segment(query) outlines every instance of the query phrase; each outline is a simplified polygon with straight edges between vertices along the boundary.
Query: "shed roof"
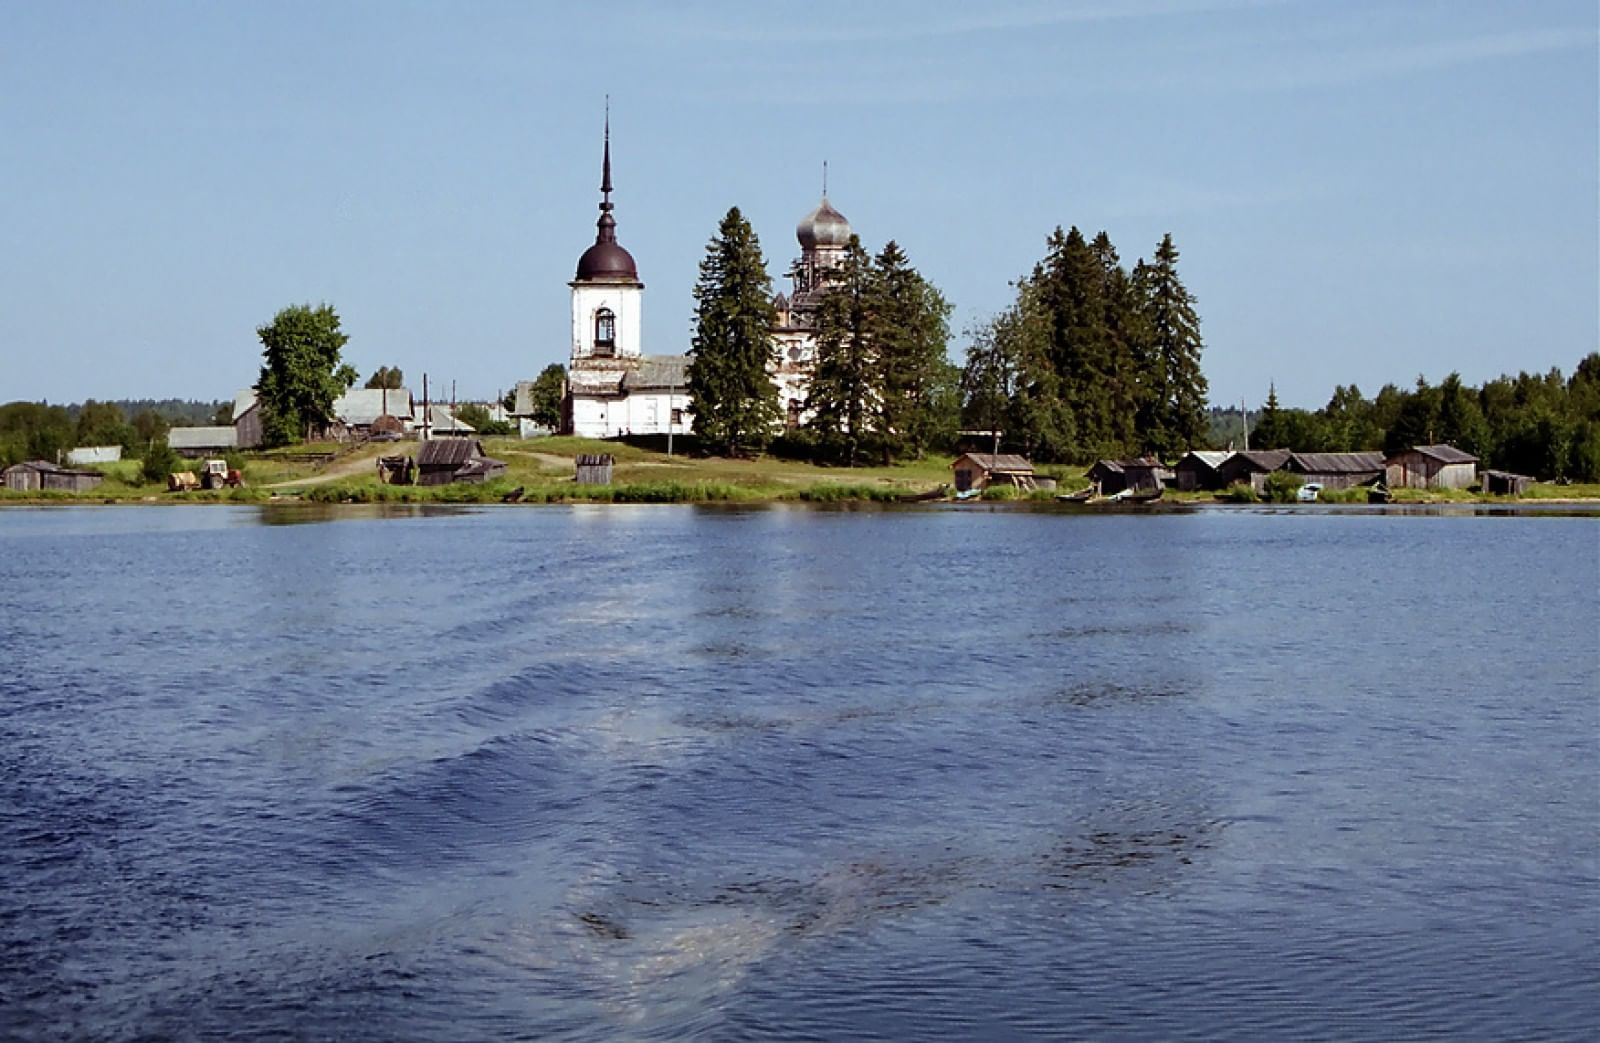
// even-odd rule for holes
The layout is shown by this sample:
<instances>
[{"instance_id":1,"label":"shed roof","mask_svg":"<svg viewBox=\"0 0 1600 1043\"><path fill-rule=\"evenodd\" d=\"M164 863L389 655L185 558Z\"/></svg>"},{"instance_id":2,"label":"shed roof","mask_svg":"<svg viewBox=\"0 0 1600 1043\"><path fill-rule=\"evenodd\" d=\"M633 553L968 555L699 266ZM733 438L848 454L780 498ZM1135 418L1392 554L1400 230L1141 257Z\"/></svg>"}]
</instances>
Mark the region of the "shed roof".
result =
<instances>
[{"instance_id":1,"label":"shed roof","mask_svg":"<svg viewBox=\"0 0 1600 1043\"><path fill-rule=\"evenodd\" d=\"M433 434L446 434L475 433L476 429L467 423L452 415L448 405L434 403L429 405L426 414L426 423ZM419 425L425 422L422 413L419 409L414 422Z\"/></svg>"},{"instance_id":2,"label":"shed roof","mask_svg":"<svg viewBox=\"0 0 1600 1043\"><path fill-rule=\"evenodd\" d=\"M1515 479L1530 482L1537 481L1533 477L1512 472L1495 469L1487 469L1482 472L1483 475L1500 479Z\"/></svg>"},{"instance_id":3,"label":"shed roof","mask_svg":"<svg viewBox=\"0 0 1600 1043\"><path fill-rule=\"evenodd\" d=\"M1415 446L1410 450L1443 464L1476 463L1479 458L1450 445L1429 445L1427 446Z\"/></svg>"},{"instance_id":4,"label":"shed roof","mask_svg":"<svg viewBox=\"0 0 1600 1043\"><path fill-rule=\"evenodd\" d=\"M955 464L964 459L970 459L985 471L998 472L1013 472L1032 473L1033 467L1027 459L1015 454L966 453L956 459Z\"/></svg>"},{"instance_id":5,"label":"shed roof","mask_svg":"<svg viewBox=\"0 0 1600 1043\"><path fill-rule=\"evenodd\" d=\"M477 439L467 438L444 438L428 440L422 443L416 458L418 467L458 467L474 459L483 457L482 445Z\"/></svg>"},{"instance_id":6,"label":"shed roof","mask_svg":"<svg viewBox=\"0 0 1600 1043\"><path fill-rule=\"evenodd\" d=\"M1225 463L1255 471L1271 472L1283 467L1291 456L1291 451L1282 449L1272 450L1247 450L1234 453Z\"/></svg>"},{"instance_id":7,"label":"shed roof","mask_svg":"<svg viewBox=\"0 0 1600 1043\"><path fill-rule=\"evenodd\" d=\"M250 410L258 405L257 391L253 388L245 388L237 392L235 397L232 414L232 419L236 422Z\"/></svg>"},{"instance_id":8,"label":"shed roof","mask_svg":"<svg viewBox=\"0 0 1600 1043\"><path fill-rule=\"evenodd\" d=\"M167 439L169 447L176 451L237 448L237 430L232 426L219 426L175 427L169 430Z\"/></svg>"},{"instance_id":9,"label":"shed roof","mask_svg":"<svg viewBox=\"0 0 1600 1043\"><path fill-rule=\"evenodd\" d=\"M43 460L30 460L7 467L5 471L18 470L30 470L38 472L57 472L63 469L51 462Z\"/></svg>"},{"instance_id":10,"label":"shed roof","mask_svg":"<svg viewBox=\"0 0 1600 1043\"><path fill-rule=\"evenodd\" d=\"M1330 474L1354 474L1379 472L1384 469L1384 456L1378 452L1334 452L1330 453L1291 453L1290 468L1303 473Z\"/></svg>"}]
</instances>

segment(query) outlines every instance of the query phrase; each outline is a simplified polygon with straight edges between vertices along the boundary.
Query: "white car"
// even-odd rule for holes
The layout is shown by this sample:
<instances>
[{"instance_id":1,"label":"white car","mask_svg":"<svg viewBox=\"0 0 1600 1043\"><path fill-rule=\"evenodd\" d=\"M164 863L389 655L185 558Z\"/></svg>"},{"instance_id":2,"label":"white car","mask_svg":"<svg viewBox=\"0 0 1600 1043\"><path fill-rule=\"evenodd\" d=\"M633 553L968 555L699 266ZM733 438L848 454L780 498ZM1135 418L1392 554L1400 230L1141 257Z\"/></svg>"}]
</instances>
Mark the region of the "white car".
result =
<instances>
[{"instance_id":1,"label":"white car","mask_svg":"<svg viewBox=\"0 0 1600 1043\"><path fill-rule=\"evenodd\" d=\"M1319 498L1320 493L1324 487L1319 483L1312 482L1301 485L1297 491L1296 497L1299 502L1316 502Z\"/></svg>"}]
</instances>

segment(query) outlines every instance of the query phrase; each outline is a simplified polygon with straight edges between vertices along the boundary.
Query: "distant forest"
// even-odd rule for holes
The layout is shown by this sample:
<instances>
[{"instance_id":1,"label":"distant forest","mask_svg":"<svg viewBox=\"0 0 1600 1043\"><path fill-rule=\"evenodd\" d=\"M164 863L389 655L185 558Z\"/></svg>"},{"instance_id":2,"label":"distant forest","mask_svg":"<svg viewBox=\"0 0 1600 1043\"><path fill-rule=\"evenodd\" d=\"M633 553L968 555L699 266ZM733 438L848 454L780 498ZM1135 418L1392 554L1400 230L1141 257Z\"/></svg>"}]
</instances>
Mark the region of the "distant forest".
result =
<instances>
[{"instance_id":1,"label":"distant forest","mask_svg":"<svg viewBox=\"0 0 1600 1043\"><path fill-rule=\"evenodd\" d=\"M169 428L231 423L232 402L220 401L134 399L98 402L94 400L64 405L18 401L0 405L0 468L31 459L55 461L75 446L120 445L129 456L138 456L155 441L164 439Z\"/></svg>"},{"instance_id":2,"label":"distant forest","mask_svg":"<svg viewBox=\"0 0 1600 1043\"><path fill-rule=\"evenodd\" d=\"M1336 387L1326 406L1315 410L1281 407L1272 389L1262 409L1250 411L1249 446L1254 449L1285 448L1303 452L1376 450L1391 453L1415 445L1448 443L1479 457L1482 466L1522 473L1544 480L1600 481L1600 352L1590 352L1566 378L1558 367L1541 374L1504 375L1477 387L1468 386L1454 372L1435 386L1420 376L1412 389L1386 385L1370 400L1355 385ZM1211 408L1208 415L1210 442L1215 448L1244 448L1243 419L1238 408Z\"/></svg>"}]
</instances>

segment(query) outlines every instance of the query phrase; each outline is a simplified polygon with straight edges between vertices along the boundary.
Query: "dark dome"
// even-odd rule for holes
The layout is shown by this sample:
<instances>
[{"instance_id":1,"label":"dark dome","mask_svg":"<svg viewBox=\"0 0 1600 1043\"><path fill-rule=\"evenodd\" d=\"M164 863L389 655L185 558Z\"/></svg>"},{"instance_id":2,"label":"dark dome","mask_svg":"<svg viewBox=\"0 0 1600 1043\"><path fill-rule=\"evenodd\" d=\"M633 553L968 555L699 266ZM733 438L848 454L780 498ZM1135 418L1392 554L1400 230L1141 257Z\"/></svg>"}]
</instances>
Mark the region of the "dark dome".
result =
<instances>
[{"instance_id":1,"label":"dark dome","mask_svg":"<svg viewBox=\"0 0 1600 1043\"><path fill-rule=\"evenodd\" d=\"M598 242L588 248L581 256L577 265L576 278L581 281L639 281L635 261L626 249L614 242Z\"/></svg>"},{"instance_id":2,"label":"dark dome","mask_svg":"<svg viewBox=\"0 0 1600 1043\"><path fill-rule=\"evenodd\" d=\"M845 217L832 206L825 196L819 205L798 224L796 232L799 242L803 248L809 249L817 247L845 247L854 233Z\"/></svg>"}]
</instances>

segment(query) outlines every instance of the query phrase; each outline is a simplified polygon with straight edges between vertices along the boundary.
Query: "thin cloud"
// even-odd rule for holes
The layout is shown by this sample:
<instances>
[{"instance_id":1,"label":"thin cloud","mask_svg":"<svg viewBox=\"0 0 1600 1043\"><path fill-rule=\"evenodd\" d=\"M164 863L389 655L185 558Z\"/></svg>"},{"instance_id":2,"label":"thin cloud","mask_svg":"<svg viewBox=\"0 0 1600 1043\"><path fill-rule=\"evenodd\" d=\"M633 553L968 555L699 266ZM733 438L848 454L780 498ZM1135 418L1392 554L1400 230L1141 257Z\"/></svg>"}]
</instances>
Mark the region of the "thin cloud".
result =
<instances>
[{"instance_id":1,"label":"thin cloud","mask_svg":"<svg viewBox=\"0 0 1600 1043\"><path fill-rule=\"evenodd\" d=\"M1292 64L1240 70L1238 77L1226 76L1217 85L1248 89L1290 89L1345 85L1440 71L1463 66L1555 52L1594 49L1600 40L1594 29L1561 27L1529 30L1447 40L1378 47L1336 54L1295 55Z\"/></svg>"},{"instance_id":2,"label":"thin cloud","mask_svg":"<svg viewBox=\"0 0 1600 1043\"><path fill-rule=\"evenodd\" d=\"M657 28L677 31L685 37L722 43L849 44L1015 32L1065 26L1282 6L1291 0L1131 0L1120 2L1062 4L992 9L980 13L949 16L928 13L923 5L892 9L896 16L888 21L850 23L848 14L840 14L836 24L819 25L814 22L776 27L731 26L722 21L695 24L674 19ZM875 4L867 10L883 11Z\"/></svg>"}]
</instances>

